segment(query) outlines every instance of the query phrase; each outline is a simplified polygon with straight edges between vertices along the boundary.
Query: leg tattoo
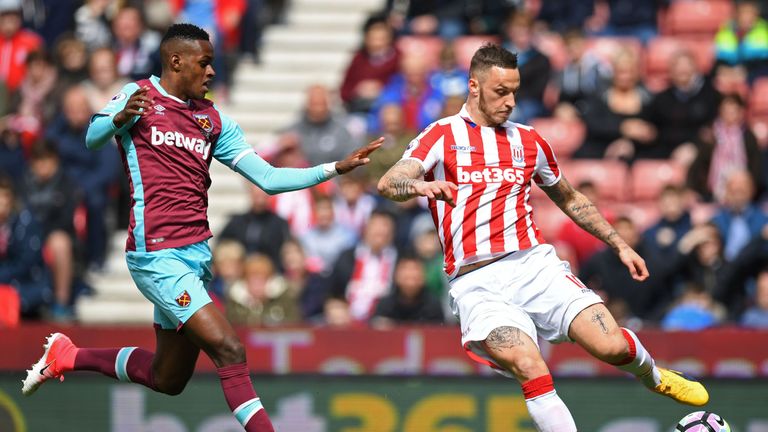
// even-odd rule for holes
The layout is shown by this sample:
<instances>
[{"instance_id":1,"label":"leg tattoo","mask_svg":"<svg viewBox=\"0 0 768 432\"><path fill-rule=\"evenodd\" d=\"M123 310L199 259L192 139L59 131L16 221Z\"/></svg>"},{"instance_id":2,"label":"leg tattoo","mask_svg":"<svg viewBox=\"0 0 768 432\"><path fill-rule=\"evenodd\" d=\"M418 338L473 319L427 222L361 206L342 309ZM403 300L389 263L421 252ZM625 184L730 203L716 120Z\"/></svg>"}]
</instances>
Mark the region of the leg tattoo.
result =
<instances>
[{"instance_id":1,"label":"leg tattoo","mask_svg":"<svg viewBox=\"0 0 768 432\"><path fill-rule=\"evenodd\" d=\"M603 312L599 311L593 311L593 315L591 319L592 323L597 323L600 327L603 333L604 334L608 334L608 329L604 321L605 315Z\"/></svg>"},{"instance_id":2,"label":"leg tattoo","mask_svg":"<svg viewBox=\"0 0 768 432\"><path fill-rule=\"evenodd\" d=\"M524 341L520 335L520 329L513 327L500 327L495 329L490 333L485 341L487 346L495 351L502 351L506 349L524 345Z\"/></svg>"}]
</instances>

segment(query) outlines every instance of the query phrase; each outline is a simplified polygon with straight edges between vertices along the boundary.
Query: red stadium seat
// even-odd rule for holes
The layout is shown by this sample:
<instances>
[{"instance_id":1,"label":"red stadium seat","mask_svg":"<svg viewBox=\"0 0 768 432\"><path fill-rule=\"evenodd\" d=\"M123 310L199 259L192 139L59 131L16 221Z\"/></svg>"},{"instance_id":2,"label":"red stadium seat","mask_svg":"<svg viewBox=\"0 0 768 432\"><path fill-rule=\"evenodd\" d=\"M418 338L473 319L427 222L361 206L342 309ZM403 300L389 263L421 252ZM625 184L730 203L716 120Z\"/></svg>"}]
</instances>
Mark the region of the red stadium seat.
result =
<instances>
[{"instance_id":1,"label":"red stadium seat","mask_svg":"<svg viewBox=\"0 0 768 432\"><path fill-rule=\"evenodd\" d=\"M559 160L564 160L569 158L582 144L586 135L586 127L580 120L568 121L555 118L535 118L529 123L536 129L539 134L551 144Z\"/></svg>"},{"instance_id":2,"label":"red stadium seat","mask_svg":"<svg viewBox=\"0 0 768 432\"><path fill-rule=\"evenodd\" d=\"M499 43L501 39L491 36L465 36L454 39L453 45L457 62L459 66L468 70L470 66L471 60L476 50L484 44L489 42L494 43Z\"/></svg>"},{"instance_id":3,"label":"red stadium seat","mask_svg":"<svg viewBox=\"0 0 768 432\"><path fill-rule=\"evenodd\" d=\"M403 53L414 53L422 56L428 59L428 64L433 68L437 68L439 64L440 53L444 43L442 39L438 37L426 36L402 36L397 39L396 44L397 48Z\"/></svg>"},{"instance_id":4,"label":"red stadium seat","mask_svg":"<svg viewBox=\"0 0 768 432\"><path fill-rule=\"evenodd\" d=\"M699 71L704 74L708 73L712 66L714 61L714 45L711 40L707 40L696 38L689 38L667 37L662 36L650 40L647 47L645 61L645 79L646 83L651 90L657 91L665 88L668 82L669 66L670 61L673 55L683 50L689 51L694 57Z\"/></svg>"},{"instance_id":5,"label":"red stadium seat","mask_svg":"<svg viewBox=\"0 0 768 432\"><path fill-rule=\"evenodd\" d=\"M672 35L705 35L713 37L724 21L730 18L732 9L732 2L724 0L679 0L671 3L671 4L661 20L661 30L663 34Z\"/></svg>"},{"instance_id":6,"label":"red stadium seat","mask_svg":"<svg viewBox=\"0 0 768 432\"><path fill-rule=\"evenodd\" d=\"M685 180L685 167L668 160L639 160L634 163L631 170L630 180L633 200L653 200L657 199L663 187L669 184L682 185Z\"/></svg>"},{"instance_id":7,"label":"red stadium seat","mask_svg":"<svg viewBox=\"0 0 768 432\"><path fill-rule=\"evenodd\" d=\"M751 117L764 117L768 116L768 77L763 77L755 80L752 86L749 99L749 112Z\"/></svg>"},{"instance_id":8,"label":"red stadium seat","mask_svg":"<svg viewBox=\"0 0 768 432\"><path fill-rule=\"evenodd\" d=\"M643 46L639 39L628 37L593 37L588 39L587 44L587 52L593 55L602 63L610 67L613 58L620 50L627 50L631 52L640 60L642 60L643 52Z\"/></svg>"},{"instance_id":9,"label":"red stadium seat","mask_svg":"<svg viewBox=\"0 0 768 432\"><path fill-rule=\"evenodd\" d=\"M591 181L596 187L601 199L617 201L625 201L627 194L627 181L628 171L625 163L617 161L606 161L605 160L580 160L564 161L560 163L562 172L571 184L575 187L580 183L584 181Z\"/></svg>"}]
</instances>

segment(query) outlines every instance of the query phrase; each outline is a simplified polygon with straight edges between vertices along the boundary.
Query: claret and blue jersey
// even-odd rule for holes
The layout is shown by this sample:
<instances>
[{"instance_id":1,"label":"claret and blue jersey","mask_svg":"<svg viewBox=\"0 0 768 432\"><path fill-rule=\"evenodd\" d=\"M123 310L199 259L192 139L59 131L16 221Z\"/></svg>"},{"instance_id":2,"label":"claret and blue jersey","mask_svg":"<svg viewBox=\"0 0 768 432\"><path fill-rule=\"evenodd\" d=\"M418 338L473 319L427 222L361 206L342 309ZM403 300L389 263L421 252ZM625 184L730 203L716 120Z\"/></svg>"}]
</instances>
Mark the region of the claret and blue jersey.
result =
<instances>
[{"instance_id":1,"label":"claret and blue jersey","mask_svg":"<svg viewBox=\"0 0 768 432\"><path fill-rule=\"evenodd\" d=\"M229 118L219 112L212 102L206 99L183 101L169 94L160 86L159 78L154 77L128 84L96 116L109 116L111 128L115 127L111 120L114 115L123 110L129 97L142 86L149 86L148 96L154 102L147 115L135 117L115 133L125 170L129 177L132 202L127 250L144 252L187 245L212 237L207 220L207 190L210 185L209 167L213 157L230 166L234 166L238 159L254 151L245 141L241 129Z\"/></svg>"}]
</instances>

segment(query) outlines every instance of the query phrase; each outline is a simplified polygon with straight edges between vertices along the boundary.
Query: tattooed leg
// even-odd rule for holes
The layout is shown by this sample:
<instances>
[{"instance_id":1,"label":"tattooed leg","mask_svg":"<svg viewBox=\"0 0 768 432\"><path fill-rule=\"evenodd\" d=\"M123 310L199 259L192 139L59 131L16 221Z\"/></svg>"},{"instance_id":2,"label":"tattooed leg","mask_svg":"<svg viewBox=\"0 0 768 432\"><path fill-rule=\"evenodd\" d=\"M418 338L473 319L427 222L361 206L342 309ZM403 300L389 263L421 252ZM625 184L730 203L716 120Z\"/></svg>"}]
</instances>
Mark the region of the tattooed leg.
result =
<instances>
[{"instance_id":1,"label":"tattooed leg","mask_svg":"<svg viewBox=\"0 0 768 432\"><path fill-rule=\"evenodd\" d=\"M507 326L502 326L493 330L483 342L484 347L486 352L497 364L510 372L521 382L525 382L529 380L549 373L536 344L532 341L530 337L518 328Z\"/></svg>"},{"instance_id":2,"label":"tattooed leg","mask_svg":"<svg viewBox=\"0 0 768 432\"><path fill-rule=\"evenodd\" d=\"M593 310L592 315L591 322L596 323L600 328L603 334L608 334L608 328L605 321L605 313L599 310Z\"/></svg>"}]
</instances>

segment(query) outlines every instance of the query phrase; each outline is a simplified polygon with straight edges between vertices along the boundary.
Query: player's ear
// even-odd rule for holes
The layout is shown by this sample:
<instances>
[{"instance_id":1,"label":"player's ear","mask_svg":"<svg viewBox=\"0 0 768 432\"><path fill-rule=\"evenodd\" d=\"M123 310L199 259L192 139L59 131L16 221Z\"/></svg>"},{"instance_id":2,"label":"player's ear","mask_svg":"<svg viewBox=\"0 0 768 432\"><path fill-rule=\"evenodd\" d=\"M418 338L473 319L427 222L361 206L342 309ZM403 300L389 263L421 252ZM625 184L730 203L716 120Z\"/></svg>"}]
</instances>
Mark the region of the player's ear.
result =
<instances>
[{"instance_id":1,"label":"player's ear","mask_svg":"<svg viewBox=\"0 0 768 432\"><path fill-rule=\"evenodd\" d=\"M469 80L468 85L469 91L471 96L476 97L479 95L480 88L480 84L477 78L472 76Z\"/></svg>"},{"instance_id":2,"label":"player's ear","mask_svg":"<svg viewBox=\"0 0 768 432\"><path fill-rule=\"evenodd\" d=\"M176 53L175 53L171 55L169 65L170 63L171 70L175 72L179 72L182 68L181 67L182 60L180 55Z\"/></svg>"}]
</instances>

